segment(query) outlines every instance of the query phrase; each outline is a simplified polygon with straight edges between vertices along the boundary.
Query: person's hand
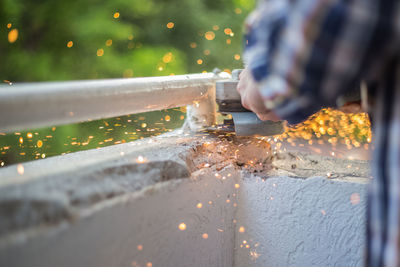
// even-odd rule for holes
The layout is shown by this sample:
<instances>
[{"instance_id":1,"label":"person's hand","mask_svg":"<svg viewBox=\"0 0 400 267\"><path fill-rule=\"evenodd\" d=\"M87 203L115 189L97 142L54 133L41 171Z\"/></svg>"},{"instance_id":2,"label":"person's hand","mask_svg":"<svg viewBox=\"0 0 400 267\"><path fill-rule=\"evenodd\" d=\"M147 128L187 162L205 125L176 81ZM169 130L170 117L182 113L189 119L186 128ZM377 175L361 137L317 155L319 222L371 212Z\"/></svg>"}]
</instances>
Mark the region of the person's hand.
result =
<instances>
[{"instance_id":1,"label":"person's hand","mask_svg":"<svg viewBox=\"0 0 400 267\"><path fill-rule=\"evenodd\" d=\"M267 120L278 121L280 120L273 111L267 109L264 104L260 94L259 89L250 72L246 67L241 73L239 77L239 84L238 82L237 90L241 97L242 106L247 109L250 110L256 114L260 120L266 121Z\"/></svg>"}]
</instances>

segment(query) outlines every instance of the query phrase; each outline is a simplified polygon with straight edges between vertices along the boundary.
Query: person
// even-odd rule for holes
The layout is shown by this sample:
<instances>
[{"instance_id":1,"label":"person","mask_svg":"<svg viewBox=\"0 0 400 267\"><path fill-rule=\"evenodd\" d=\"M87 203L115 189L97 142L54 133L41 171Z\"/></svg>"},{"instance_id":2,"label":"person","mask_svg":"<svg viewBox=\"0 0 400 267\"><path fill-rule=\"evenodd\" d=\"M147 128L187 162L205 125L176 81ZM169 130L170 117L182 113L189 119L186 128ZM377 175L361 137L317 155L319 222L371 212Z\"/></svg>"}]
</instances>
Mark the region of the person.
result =
<instances>
[{"instance_id":1,"label":"person","mask_svg":"<svg viewBox=\"0 0 400 267\"><path fill-rule=\"evenodd\" d=\"M237 89L241 96L243 106L255 112L260 119L269 120L285 119L290 124L297 124L324 107L335 107L338 97L357 88L361 81L365 81L374 100L371 110L375 151L373 153L373 178L369 188L367 214L367 240L365 266L400 266L400 110L400 0L266 0L261 2L246 21L246 44L244 54L246 67L240 76L240 81Z\"/></svg>"}]
</instances>

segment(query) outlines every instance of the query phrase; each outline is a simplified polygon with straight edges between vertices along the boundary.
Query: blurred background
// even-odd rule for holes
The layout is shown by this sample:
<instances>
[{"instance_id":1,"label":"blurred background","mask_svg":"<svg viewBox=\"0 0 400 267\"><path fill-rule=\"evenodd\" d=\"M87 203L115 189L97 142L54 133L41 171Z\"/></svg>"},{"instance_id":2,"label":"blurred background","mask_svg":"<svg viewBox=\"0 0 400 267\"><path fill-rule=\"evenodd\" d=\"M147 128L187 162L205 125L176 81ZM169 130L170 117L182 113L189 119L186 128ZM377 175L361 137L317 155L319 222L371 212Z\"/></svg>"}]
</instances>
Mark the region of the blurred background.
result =
<instances>
[{"instance_id":1,"label":"blurred background","mask_svg":"<svg viewBox=\"0 0 400 267\"><path fill-rule=\"evenodd\" d=\"M228 72L235 68L242 68L241 54L242 48L242 27L244 20L255 4L254 0L90 0L61 1L46 0L0 0L0 80L11 87L14 82L28 82L137 77L175 75L190 73L209 72L217 67ZM16 163L77 151L132 141L153 135L158 135L181 126L185 118L185 108L180 108L76 124L31 130L9 134L0 133L0 167Z\"/></svg>"}]
</instances>

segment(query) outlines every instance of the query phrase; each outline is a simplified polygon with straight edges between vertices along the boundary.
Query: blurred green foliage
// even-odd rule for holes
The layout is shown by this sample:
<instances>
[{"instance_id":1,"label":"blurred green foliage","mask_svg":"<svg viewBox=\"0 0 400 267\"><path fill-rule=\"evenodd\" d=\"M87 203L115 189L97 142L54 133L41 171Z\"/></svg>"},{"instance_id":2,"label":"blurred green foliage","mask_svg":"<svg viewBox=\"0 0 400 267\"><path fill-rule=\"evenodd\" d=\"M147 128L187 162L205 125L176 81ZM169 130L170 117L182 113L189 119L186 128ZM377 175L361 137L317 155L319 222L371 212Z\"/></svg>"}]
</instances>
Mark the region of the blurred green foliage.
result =
<instances>
[{"instance_id":1,"label":"blurred green foliage","mask_svg":"<svg viewBox=\"0 0 400 267\"><path fill-rule=\"evenodd\" d=\"M73 1L37 0L0 0L0 81L23 82L131 77L154 76L212 71L216 67L223 69L242 68L242 63L239 57L242 47L242 26L245 18L254 5L254 0L102 0L77 0ZM0 167L39 158L130 141L171 130L182 125L184 113L180 110L165 111L134 115L79 124L7 134L0 134ZM11 85L7 90L13 90Z\"/></svg>"},{"instance_id":2,"label":"blurred green foliage","mask_svg":"<svg viewBox=\"0 0 400 267\"><path fill-rule=\"evenodd\" d=\"M236 0L112 0L77 0L73 1L35 0L0 0L0 52L2 59L0 70L0 79L16 82L32 81L66 80L147 76L191 73L205 70L209 71L216 67L231 69L241 67L242 63L233 56L241 53L242 43L241 30L246 15L253 6L254 1ZM8 39L8 33L14 29L18 29L18 39L11 44ZM169 52L173 53L173 59L168 63L163 62L163 56ZM204 35L208 31L215 32L215 39L207 40ZM234 37L223 33L226 28L232 29ZM101 57L96 55L99 49L103 49L104 53ZM166 25L173 21L174 27L170 29ZM66 47L69 41L73 42L72 48ZM197 59L202 59L204 64L197 64ZM108 39L113 43L109 46L105 45ZM227 44L227 39L231 39L231 44ZM10 22L11 28L6 27Z\"/></svg>"}]
</instances>

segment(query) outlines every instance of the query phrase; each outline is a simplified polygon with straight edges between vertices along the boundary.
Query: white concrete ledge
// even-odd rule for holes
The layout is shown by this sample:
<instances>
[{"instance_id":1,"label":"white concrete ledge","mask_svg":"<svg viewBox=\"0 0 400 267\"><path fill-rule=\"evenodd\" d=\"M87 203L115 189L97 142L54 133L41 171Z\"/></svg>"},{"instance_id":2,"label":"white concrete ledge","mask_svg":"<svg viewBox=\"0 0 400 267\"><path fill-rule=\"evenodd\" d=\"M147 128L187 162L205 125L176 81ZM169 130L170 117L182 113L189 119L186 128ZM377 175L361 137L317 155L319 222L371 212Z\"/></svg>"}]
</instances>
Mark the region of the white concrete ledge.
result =
<instances>
[{"instance_id":1,"label":"white concrete ledge","mask_svg":"<svg viewBox=\"0 0 400 267\"><path fill-rule=\"evenodd\" d=\"M361 266L364 235L365 190L369 174L368 162L321 157L304 153L290 152L272 156L269 144L258 139L208 136L210 135L185 136L181 133L142 140L137 142L61 156L24 164L24 175L18 174L16 165L0 169L0 216L5 219L0 222L0 266L145 266L150 263L154 266Z\"/></svg>"}]
</instances>

